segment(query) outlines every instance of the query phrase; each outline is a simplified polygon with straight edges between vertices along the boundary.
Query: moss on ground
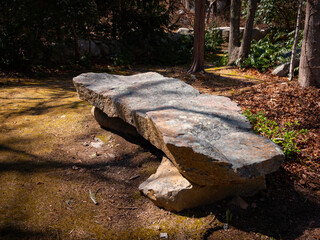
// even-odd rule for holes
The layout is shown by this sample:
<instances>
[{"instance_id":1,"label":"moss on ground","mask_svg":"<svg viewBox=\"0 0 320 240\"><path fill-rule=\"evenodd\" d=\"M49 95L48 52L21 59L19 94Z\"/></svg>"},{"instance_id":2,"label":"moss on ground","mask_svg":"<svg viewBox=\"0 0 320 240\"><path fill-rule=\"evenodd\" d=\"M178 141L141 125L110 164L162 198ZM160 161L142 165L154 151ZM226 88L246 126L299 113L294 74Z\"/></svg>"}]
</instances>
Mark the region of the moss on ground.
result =
<instances>
[{"instance_id":1,"label":"moss on ground","mask_svg":"<svg viewBox=\"0 0 320 240\"><path fill-rule=\"evenodd\" d=\"M66 146L72 148L73 142L85 135L90 141L90 127L86 127L87 122L92 120L90 113L90 105L79 99L71 84L60 80L53 80L46 82L35 80L2 79L3 84L0 93L1 102L0 107L0 164L1 168L0 183L1 204L0 209L0 228L10 232L5 236L9 239L18 231L24 236L37 236L41 239L86 239L90 238L103 239L158 239L160 232L167 232L171 236L177 235L183 224L187 231L201 226L203 221L177 215L172 215L167 219L160 219L160 224L156 224L150 221L138 225L132 220L127 221L123 219L117 224L113 222L111 216L124 214L123 210L108 205L108 198L113 198L106 192L96 195L100 205L94 205L89 196L89 190L96 190L99 183L95 176L91 179L90 174L85 175L85 180L81 174L76 175L72 169L74 165L78 166L77 156L59 155L62 147L67 154ZM143 163L139 171L146 177L156 171L157 163ZM135 188L131 194L132 204L138 204L142 201L146 201ZM107 133L95 135L106 144L116 141ZM136 214L143 216L140 208ZM164 212L155 207L156 211Z\"/></svg>"}]
</instances>

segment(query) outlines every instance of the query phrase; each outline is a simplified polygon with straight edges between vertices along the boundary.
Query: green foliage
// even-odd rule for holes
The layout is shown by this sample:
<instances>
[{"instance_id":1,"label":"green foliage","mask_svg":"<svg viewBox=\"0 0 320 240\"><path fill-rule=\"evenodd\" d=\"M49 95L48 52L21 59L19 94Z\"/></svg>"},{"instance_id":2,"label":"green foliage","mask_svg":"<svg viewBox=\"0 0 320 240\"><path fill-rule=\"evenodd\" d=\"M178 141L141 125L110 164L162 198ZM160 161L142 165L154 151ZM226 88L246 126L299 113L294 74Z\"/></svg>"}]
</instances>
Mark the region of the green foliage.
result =
<instances>
[{"instance_id":1,"label":"green foliage","mask_svg":"<svg viewBox=\"0 0 320 240\"><path fill-rule=\"evenodd\" d=\"M222 55L216 55L216 56L214 60L214 66L218 67L225 66L228 64L228 54L224 54Z\"/></svg>"},{"instance_id":2,"label":"green foliage","mask_svg":"<svg viewBox=\"0 0 320 240\"><path fill-rule=\"evenodd\" d=\"M22 0L3 0L0 4L0 48L1 58L0 66L3 67L19 66L23 67L30 64L37 65L41 63L46 62L50 59L50 54L53 47L62 43L66 43L70 39L74 40L75 36L82 37L86 37L89 31L97 21L98 14L96 5L94 0L85 1L81 0L46 0L42 1Z\"/></svg>"},{"instance_id":3,"label":"green foliage","mask_svg":"<svg viewBox=\"0 0 320 240\"><path fill-rule=\"evenodd\" d=\"M230 210L228 209L227 208L226 215L226 223L230 224L232 220L232 214Z\"/></svg>"},{"instance_id":4,"label":"green foliage","mask_svg":"<svg viewBox=\"0 0 320 240\"><path fill-rule=\"evenodd\" d=\"M162 0L116 0L110 1L100 0L96 0L98 7L101 16L107 16L109 21L104 22L105 29L112 35L112 38L116 39L133 38L144 39L157 32L162 32L170 27L170 15L175 8L172 3L167 9L166 1Z\"/></svg>"},{"instance_id":5,"label":"green foliage","mask_svg":"<svg viewBox=\"0 0 320 240\"><path fill-rule=\"evenodd\" d=\"M78 56L79 51L75 43L80 39L88 39L92 35L108 40L113 39L125 46L123 52L127 49L133 50L127 54L121 53L116 57L119 65L125 60L130 59L131 55L138 59L150 57L154 59L160 58L163 50L167 45L161 45L164 33L173 28L170 24L170 15L174 9L173 5L168 6L164 0L115 0L111 1L97 0L45 0L41 1L25 0L1 0L0 5L0 68L19 67L27 68L41 64L48 64L52 58L68 61L64 56L55 56L59 54L67 54L59 49L72 49L76 57L75 60L82 65L88 65L91 61L87 55ZM160 47L159 51L155 48Z\"/></svg>"},{"instance_id":6,"label":"green foliage","mask_svg":"<svg viewBox=\"0 0 320 240\"><path fill-rule=\"evenodd\" d=\"M214 30L215 26L211 27L210 26L209 30L205 31L205 50L211 52L215 52L218 50L219 50L220 45L224 42L220 33L219 30Z\"/></svg>"},{"instance_id":7,"label":"green foliage","mask_svg":"<svg viewBox=\"0 0 320 240\"><path fill-rule=\"evenodd\" d=\"M282 147L285 155L289 159L293 157L297 153L301 151L297 146L296 140L298 136L307 133L307 129L295 130L294 127L299 125L298 121L294 122L293 124L289 122L285 123L284 127L280 127L276 122L269 119L265 116L263 112L259 112L255 114L248 110L244 112L245 117L246 116L253 126L253 131L263 136L267 137Z\"/></svg>"},{"instance_id":8,"label":"green foliage","mask_svg":"<svg viewBox=\"0 0 320 240\"><path fill-rule=\"evenodd\" d=\"M191 59L193 46L193 36L182 36L179 40L175 41L169 37L168 30L172 30L176 27L170 23L170 15L176 7L170 4L168 9L165 1L161 0L122 0L122 4L117 1L101 1L104 3L98 4L100 8L104 6L104 11L109 11L114 13L109 26L106 22L106 28L109 29L112 38L116 38L120 44L120 52L112 59L115 65L122 65L146 63L154 63L167 65L171 65L185 63Z\"/></svg>"},{"instance_id":9,"label":"green foliage","mask_svg":"<svg viewBox=\"0 0 320 240\"><path fill-rule=\"evenodd\" d=\"M92 63L92 59L89 53L86 53L82 55L78 61L79 65L86 67L90 67Z\"/></svg>"},{"instance_id":10,"label":"green foliage","mask_svg":"<svg viewBox=\"0 0 320 240\"><path fill-rule=\"evenodd\" d=\"M281 31L273 31L262 39L257 42L254 39L252 42L250 52L247 59L241 64L242 68L248 67L252 67L263 72L267 71L271 67L276 66L284 62L289 60L284 57L284 54L292 50L294 40L294 36L295 32L293 31L288 33ZM300 31L298 48L301 48L303 35L303 31Z\"/></svg>"},{"instance_id":11,"label":"green foliage","mask_svg":"<svg viewBox=\"0 0 320 240\"><path fill-rule=\"evenodd\" d=\"M171 65L182 64L186 63L191 60L192 53L193 49L193 36L183 36L177 40L172 40L168 35L163 33L164 34L158 34L153 37L151 41L145 40L138 42L134 45L126 41L121 42L120 52L116 56L112 58L114 65L119 66L139 64L156 64Z\"/></svg>"},{"instance_id":12,"label":"green foliage","mask_svg":"<svg viewBox=\"0 0 320 240\"><path fill-rule=\"evenodd\" d=\"M271 26L278 27L289 30L289 31L294 29L296 21L296 17L298 9L299 1L297 0L290 1L284 0L260 0L257 9L255 19L256 24L267 24ZM247 1L242 1L242 10L243 8L242 14L245 15L247 14Z\"/></svg>"},{"instance_id":13,"label":"green foliage","mask_svg":"<svg viewBox=\"0 0 320 240\"><path fill-rule=\"evenodd\" d=\"M193 51L193 47L194 39L193 35L189 36L184 36L178 40L175 44L176 53L178 57L179 60L180 58L179 62L183 63L184 62L187 60L187 61L191 58Z\"/></svg>"}]
</instances>

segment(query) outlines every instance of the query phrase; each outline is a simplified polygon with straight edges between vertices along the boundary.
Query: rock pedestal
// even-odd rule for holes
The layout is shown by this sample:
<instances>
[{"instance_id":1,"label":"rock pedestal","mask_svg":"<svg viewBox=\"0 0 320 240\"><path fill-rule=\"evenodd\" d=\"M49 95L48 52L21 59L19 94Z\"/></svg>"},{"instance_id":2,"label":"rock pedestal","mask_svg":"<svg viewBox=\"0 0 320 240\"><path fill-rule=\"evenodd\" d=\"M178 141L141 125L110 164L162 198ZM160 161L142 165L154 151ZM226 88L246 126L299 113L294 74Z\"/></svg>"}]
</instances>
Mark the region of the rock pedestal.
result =
<instances>
[{"instance_id":1,"label":"rock pedestal","mask_svg":"<svg viewBox=\"0 0 320 240\"><path fill-rule=\"evenodd\" d=\"M74 78L74 83L81 99L88 101L103 112L110 118L119 118L134 127L139 134L149 141L156 147L163 151L167 159L161 165L157 173L140 186L141 191L151 198L155 203L168 209L179 210L214 201L230 195L246 194L264 187L264 175L278 170L284 156L280 148L270 140L254 134L248 121L242 114L236 103L225 97L205 94L201 94L191 86L177 79L163 77L159 74L153 72L128 76L120 76L103 73L86 73ZM162 176L164 166L172 172ZM175 183L176 179L181 189L177 190ZM166 200L168 204L163 204Z\"/></svg>"},{"instance_id":2,"label":"rock pedestal","mask_svg":"<svg viewBox=\"0 0 320 240\"><path fill-rule=\"evenodd\" d=\"M193 183L184 178L175 166L171 162L170 160L164 157L156 173L152 175L144 182L139 186L139 190L145 195L151 199L155 204L168 210L179 211L189 208L200 206L220 200L230 196L250 196L265 188L265 176L251 179L243 179L236 182L232 182L225 184L202 186Z\"/></svg>"}]
</instances>

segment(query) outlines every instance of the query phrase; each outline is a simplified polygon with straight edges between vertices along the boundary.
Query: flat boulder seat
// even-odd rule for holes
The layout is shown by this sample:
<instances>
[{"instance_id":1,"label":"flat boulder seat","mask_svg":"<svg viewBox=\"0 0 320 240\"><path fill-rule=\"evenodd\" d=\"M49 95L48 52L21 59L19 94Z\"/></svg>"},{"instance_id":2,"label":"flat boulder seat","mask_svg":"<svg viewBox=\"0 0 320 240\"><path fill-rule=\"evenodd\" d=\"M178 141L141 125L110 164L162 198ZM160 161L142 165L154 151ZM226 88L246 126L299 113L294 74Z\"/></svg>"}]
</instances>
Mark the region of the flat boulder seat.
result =
<instances>
[{"instance_id":1,"label":"flat boulder seat","mask_svg":"<svg viewBox=\"0 0 320 240\"><path fill-rule=\"evenodd\" d=\"M85 73L75 77L73 81L80 98L89 102L95 107L94 114L97 121L104 127L107 122L110 129L119 118L127 124L130 133L139 134L164 153L163 159L156 173L151 176L139 186L140 191L147 196L156 204L169 210L180 211L184 209L211 203L230 196L242 196L251 195L265 188L265 175L277 171L285 156L280 147L268 139L253 133L250 123L242 113L240 108L237 104L226 97L206 94L202 94L191 86L178 79L165 77L157 73L149 72L130 76L123 76L104 73ZM126 127L121 125L120 130L126 131Z\"/></svg>"}]
</instances>

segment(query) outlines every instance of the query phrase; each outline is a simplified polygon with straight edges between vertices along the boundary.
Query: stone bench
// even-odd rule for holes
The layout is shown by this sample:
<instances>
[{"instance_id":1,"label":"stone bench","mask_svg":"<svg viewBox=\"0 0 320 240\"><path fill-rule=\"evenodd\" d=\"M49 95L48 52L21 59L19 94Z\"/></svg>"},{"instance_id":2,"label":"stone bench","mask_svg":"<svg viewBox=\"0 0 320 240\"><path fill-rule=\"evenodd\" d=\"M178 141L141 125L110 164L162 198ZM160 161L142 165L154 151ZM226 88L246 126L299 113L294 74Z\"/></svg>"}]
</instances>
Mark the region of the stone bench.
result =
<instances>
[{"instance_id":1,"label":"stone bench","mask_svg":"<svg viewBox=\"0 0 320 240\"><path fill-rule=\"evenodd\" d=\"M139 186L140 190L156 204L169 210L179 211L188 208L210 203L231 196L242 195L251 195L260 190L265 188L265 175L277 171L284 158L281 148L268 139L254 134L248 121L243 115L239 106L227 97L203 94L180 80L172 78L167 78L157 73L150 72L131 76L122 76L103 73L84 73L73 79L80 98L89 102L95 107L94 114L97 121L103 126L109 128L118 124L118 130L126 131L132 134L139 134L164 153L164 157L157 172ZM125 123L117 123L120 117Z\"/></svg>"}]
</instances>

